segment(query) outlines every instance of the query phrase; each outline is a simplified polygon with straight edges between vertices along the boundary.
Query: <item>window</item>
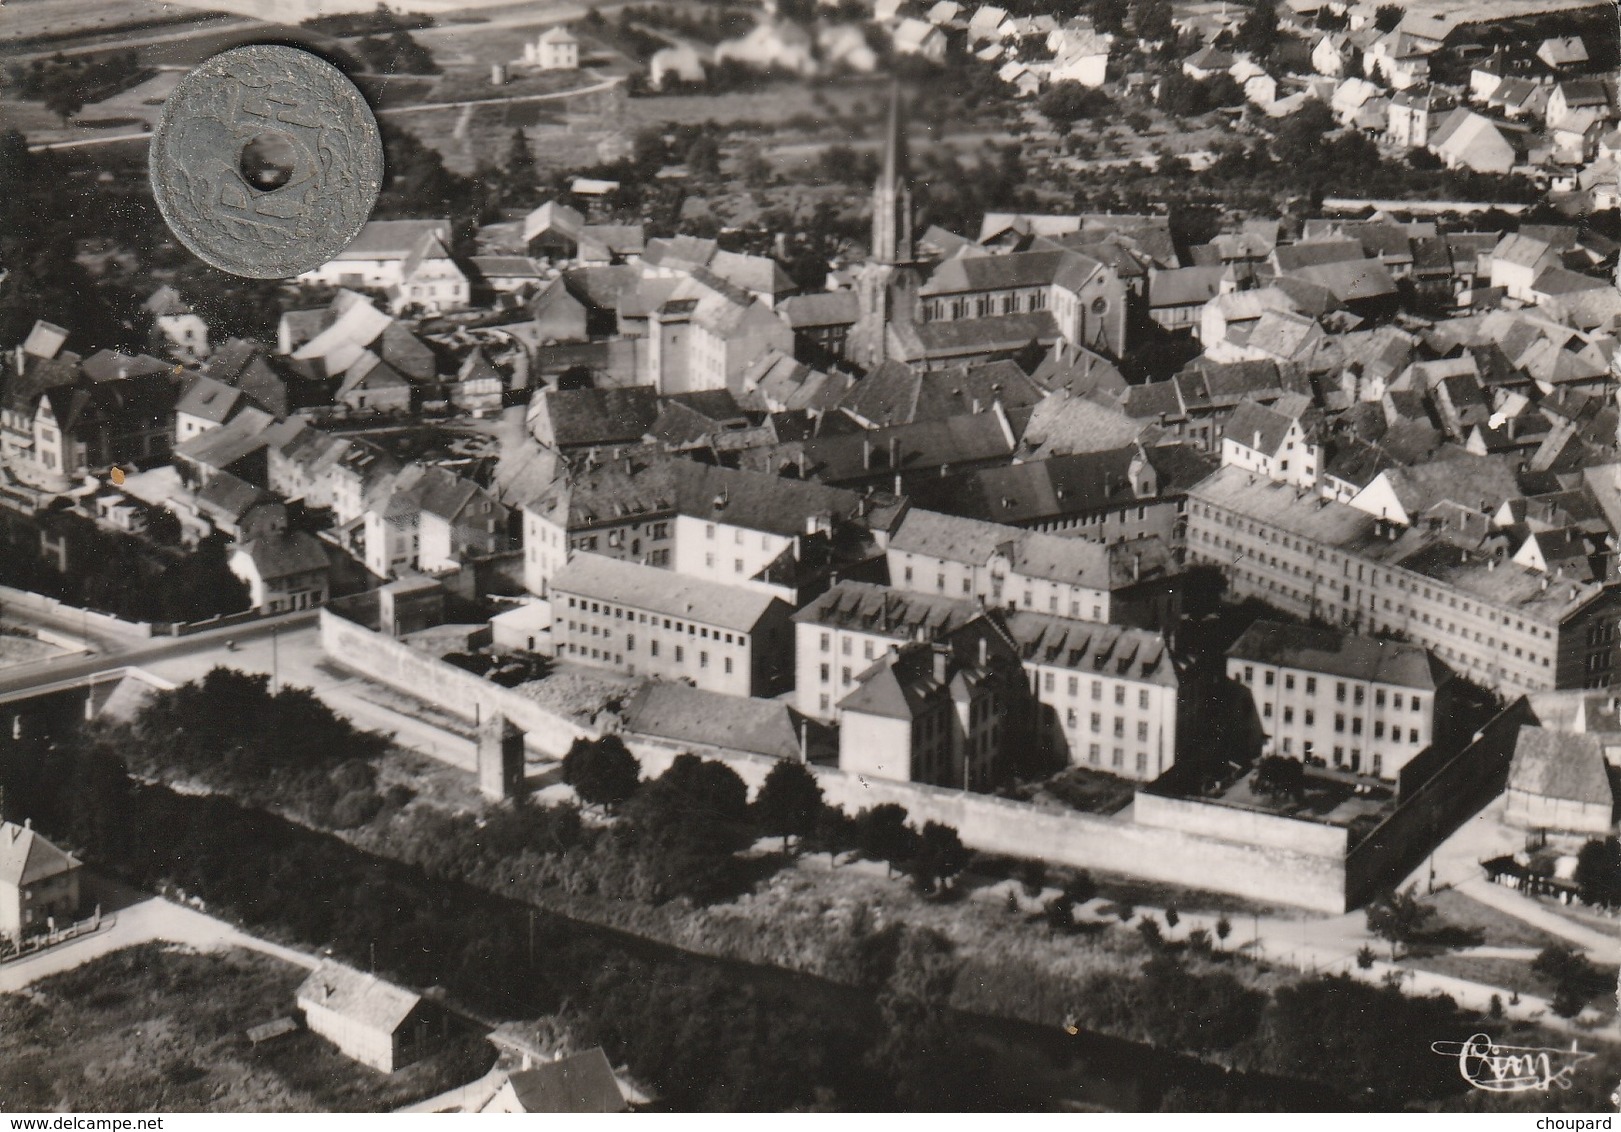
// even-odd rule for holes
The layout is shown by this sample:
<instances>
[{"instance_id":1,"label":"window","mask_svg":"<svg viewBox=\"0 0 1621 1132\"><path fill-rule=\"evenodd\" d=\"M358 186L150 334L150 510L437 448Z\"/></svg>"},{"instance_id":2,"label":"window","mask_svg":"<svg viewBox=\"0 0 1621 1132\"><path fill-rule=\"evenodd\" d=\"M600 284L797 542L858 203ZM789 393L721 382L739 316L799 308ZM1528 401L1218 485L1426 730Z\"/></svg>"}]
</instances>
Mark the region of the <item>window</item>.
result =
<instances>
[{"instance_id":1,"label":"window","mask_svg":"<svg viewBox=\"0 0 1621 1132\"><path fill-rule=\"evenodd\" d=\"M1043 678L1043 690L1050 693L1054 691L1055 678L1053 673L1047 671Z\"/></svg>"},{"instance_id":2,"label":"window","mask_svg":"<svg viewBox=\"0 0 1621 1132\"><path fill-rule=\"evenodd\" d=\"M715 538L716 527L714 523L706 524L706 538L712 540Z\"/></svg>"},{"instance_id":3,"label":"window","mask_svg":"<svg viewBox=\"0 0 1621 1132\"><path fill-rule=\"evenodd\" d=\"M1139 721L1137 725L1137 738L1139 742L1146 742L1148 739L1148 723L1145 721Z\"/></svg>"},{"instance_id":4,"label":"window","mask_svg":"<svg viewBox=\"0 0 1621 1132\"><path fill-rule=\"evenodd\" d=\"M1354 704L1359 707L1365 703L1366 695L1366 691L1365 687L1361 685L1357 685L1354 690Z\"/></svg>"},{"instance_id":5,"label":"window","mask_svg":"<svg viewBox=\"0 0 1621 1132\"><path fill-rule=\"evenodd\" d=\"M1303 716L1303 721L1305 726L1310 727L1314 726L1314 711L1311 709L1305 709Z\"/></svg>"},{"instance_id":6,"label":"window","mask_svg":"<svg viewBox=\"0 0 1621 1132\"><path fill-rule=\"evenodd\" d=\"M709 661L709 655L707 651L700 651L700 658L699 660L700 668L707 668Z\"/></svg>"},{"instance_id":7,"label":"window","mask_svg":"<svg viewBox=\"0 0 1621 1132\"><path fill-rule=\"evenodd\" d=\"M1125 732L1125 721L1122 717L1116 716L1113 721L1113 733L1115 738L1124 738Z\"/></svg>"},{"instance_id":8,"label":"window","mask_svg":"<svg viewBox=\"0 0 1621 1132\"><path fill-rule=\"evenodd\" d=\"M659 642L656 640L652 640L649 647L650 654L653 658L657 658L659 655Z\"/></svg>"},{"instance_id":9,"label":"window","mask_svg":"<svg viewBox=\"0 0 1621 1132\"><path fill-rule=\"evenodd\" d=\"M1345 730L1345 717L1343 713L1336 713L1334 719L1334 731L1337 733L1343 733Z\"/></svg>"},{"instance_id":10,"label":"window","mask_svg":"<svg viewBox=\"0 0 1621 1132\"><path fill-rule=\"evenodd\" d=\"M684 662L684 648L680 645L675 645L675 655L674 659L678 663Z\"/></svg>"},{"instance_id":11,"label":"window","mask_svg":"<svg viewBox=\"0 0 1621 1132\"><path fill-rule=\"evenodd\" d=\"M1136 773L1140 776L1146 775L1147 771L1147 757L1145 752L1139 751L1136 756Z\"/></svg>"},{"instance_id":12,"label":"window","mask_svg":"<svg viewBox=\"0 0 1621 1132\"><path fill-rule=\"evenodd\" d=\"M904 578L906 583L913 583L913 568L907 565L904 569Z\"/></svg>"},{"instance_id":13,"label":"window","mask_svg":"<svg viewBox=\"0 0 1621 1132\"><path fill-rule=\"evenodd\" d=\"M1245 665L1243 671L1243 680L1245 684L1252 685L1254 681L1254 675L1253 666Z\"/></svg>"},{"instance_id":14,"label":"window","mask_svg":"<svg viewBox=\"0 0 1621 1132\"><path fill-rule=\"evenodd\" d=\"M1291 691L1295 689L1295 678L1293 674L1285 674L1285 689Z\"/></svg>"},{"instance_id":15,"label":"window","mask_svg":"<svg viewBox=\"0 0 1621 1132\"><path fill-rule=\"evenodd\" d=\"M1074 697L1078 696L1078 688L1079 682L1077 677L1073 676L1068 677L1067 692L1070 697Z\"/></svg>"},{"instance_id":16,"label":"window","mask_svg":"<svg viewBox=\"0 0 1621 1132\"><path fill-rule=\"evenodd\" d=\"M848 686L852 683L851 671L850 667L841 667L841 685Z\"/></svg>"},{"instance_id":17,"label":"window","mask_svg":"<svg viewBox=\"0 0 1621 1132\"><path fill-rule=\"evenodd\" d=\"M828 712L830 708L830 697L826 694L819 695L819 710L824 713Z\"/></svg>"},{"instance_id":18,"label":"window","mask_svg":"<svg viewBox=\"0 0 1621 1132\"><path fill-rule=\"evenodd\" d=\"M821 683L827 683L830 679L830 666L824 663L819 666L819 675Z\"/></svg>"},{"instance_id":19,"label":"window","mask_svg":"<svg viewBox=\"0 0 1621 1132\"><path fill-rule=\"evenodd\" d=\"M1393 693L1392 706L1394 710L1401 710L1403 707L1403 694L1399 692Z\"/></svg>"},{"instance_id":20,"label":"window","mask_svg":"<svg viewBox=\"0 0 1621 1132\"><path fill-rule=\"evenodd\" d=\"M1352 735L1361 735L1363 732L1363 721L1361 717L1353 717L1352 722Z\"/></svg>"},{"instance_id":21,"label":"window","mask_svg":"<svg viewBox=\"0 0 1621 1132\"><path fill-rule=\"evenodd\" d=\"M1088 758L1090 763L1095 766L1100 764L1101 758L1101 754L1100 745L1096 743L1090 743L1088 749Z\"/></svg>"},{"instance_id":22,"label":"window","mask_svg":"<svg viewBox=\"0 0 1621 1132\"><path fill-rule=\"evenodd\" d=\"M1102 697L1102 682L1094 679L1091 683L1091 699L1094 701L1101 701Z\"/></svg>"},{"instance_id":23,"label":"window","mask_svg":"<svg viewBox=\"0 0 1621 1132\"><path fill-rule=\"evenodd\" d=\"M1375 694L1375 707L1384 707L1386 703L1386 692L1382 689L1376 689Z\"/></svg>"},{"instance_id":24,"label":"window","mask_svg":"<svg viewBox=\"0 0 1621 1132\"><path fill-rule=\"evenodd\" d=\"M1123 764L1123 748L1115 747L1112 751L1111 763L1114 768L1120 768Z\"/></svg>"},{"instance_id":25,"label":"window","mask_svg":"<svg viewBox=\"0 0 1621 1132\"><path fill-rule=\"evenodd\" d=\"M1140 689L1138 695L1138 705L1139 709L1147 709L1149 706L1149 693L1147 689Z\"/></svg>"},{"instance_id":26,"label":"window","mask_svg":"<svg viewBox=\"0 0 1621 1132\"><path fill-rule=\"evenodd\" d=\"M1421 712L1421 698L1415 694L1411 700L1411 710L1416 713Z\"/></svg>"},{"instance_id":27,"label":"window","mask_svg":"<svg viewBox=\"0 0 1621 1132\"><path fill-rule=\"evenodd\" d=\"M1073 707L1066 710L1066 727L1072 729L1078 726L1078 713Z\"/></svg>"},{"instance_id":28,"label":"window","mask_svg":"<svg viewBox=\"0 0 1621 1132\"><path fill-rule=\"evenodd\" d=\"M1385 723L1381 720L1374 723L1374 739L1382 739L1384 736Z\"/></svg>"},{"instance_id":29,"label":"window","mask_svg":"<svg viewBox=\"0 0 1621 1132\"><path fill-rule=\"evenodd\" d=\"M1090 731L1095 734L1101 731L1101 714L1093 711L1090 715Z\"/></svg>"},{"instance_id":30,"label":"window","mask_svg":"<svg viewBox=\"0 0 1621 1132\"><path fill-rule=\"evenodd\" d=\"M853 644L851 638L847 636L841 640L841 650L843 655L848 656L852 655Z\"/></svg>"},{"instance_id":31,"label":"window","mask_svg":"<svg viewBox=\"0 0 1621 1132\"><path fill-rule=\"evenodd\" d=\"M1270 701L1263 705L1263 717L1269 719L1273 717L1273 705Z\"/></svg>"},{"instance_id":32,"label":"window","mask_svg":"<svg viewBox=\"0 0 1621 1132\"><path fill-rule=\"evenodd\" d=\"M1125 702L1125 686L1117 684L1114 689L1114 703L1118 706L1124 706Z\"/></svg>"},{"instance_id":33,"label":"window","mask_svg":"<svg viewBox=\"0 0 1621 1132\"><path fill-rule=\"evenodd\" d=\"M1336 687L1336 700L1341 703L1345 702L1347 690L1345 682L1337 682Z\"/></svg>"},{"instance_id":34,"label":"window","mask_svg":"<svg viewBox=\"0 0 1621 1132\"><path fill-rule=\"evenodd\" d=\"M741 574L744 572L744 559L734 559L734 573Z\"/></svg>"},{"instance_id":35,"label":"window","mask_svg":"<svg viewBox=\"0 0 1621 1132\"><path fill-rule=\"evenodd\" d=\"M705 558L705 564L706 568L714 568L715 558L714 553L706 553Z\"/></svg>"},{"instance_id":36,"label":"window","mask_svg":"<svg viewBox=\"0 0 1621 1132\"><path fill-rule=\"evenodd\" d=\"M626 647L627 651L635 651L635 638L634 634L627 634L626 639Z\"/></svg>"},{"instance_id":37,"label":"window","mask_svg":"<svg viewBox=\"0 0 1621 1132\"><path fill-rule=\"evenodd\" d=\"M1305 692L1309 695L1316 695L1316 678L1313 676L1307 676L1305 683Z\"/></svg>"},{"instance_id":38,"label":"window","mask_svg":"<svg viewBox=\"0 0 1621 1132\"><path fill-rule=\"evenodd\" d=\"M1419 731L1416 729L1409 729L1409 742L1416 745L1420 742Z\"/></svg>"},{"instance_id":39,"label":"window","mask_svg":"<svg viewBox=\"0 0 1621 1132\"><path fill-rule=\"evenodd\" d=\"M1283 723L1292 725L1294 717L1294 709L1286 705L1283 710Z\"/></svg>"}]
</instances>

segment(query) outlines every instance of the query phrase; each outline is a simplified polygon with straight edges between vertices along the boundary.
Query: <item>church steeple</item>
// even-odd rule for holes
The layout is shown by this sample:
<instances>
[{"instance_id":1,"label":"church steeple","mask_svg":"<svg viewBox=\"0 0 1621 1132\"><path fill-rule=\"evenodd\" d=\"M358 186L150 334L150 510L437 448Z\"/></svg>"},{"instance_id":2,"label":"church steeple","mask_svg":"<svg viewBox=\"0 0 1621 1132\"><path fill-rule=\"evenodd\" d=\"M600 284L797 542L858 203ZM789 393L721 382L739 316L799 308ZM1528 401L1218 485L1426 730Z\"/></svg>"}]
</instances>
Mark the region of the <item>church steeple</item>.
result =
<instances>
[{"instance_id":1,"label":"church steeple","mask_svg":"<svg viewBox=\"0 0 1621 1132\"><path fill-rule=\"evenodd\" d=\"M906 144L906 122L898 81L892 87L881 172L874 189L871 258L878 263L890 264L905 263L912 261L913 210Z\"/></svg>"}]
</instances>

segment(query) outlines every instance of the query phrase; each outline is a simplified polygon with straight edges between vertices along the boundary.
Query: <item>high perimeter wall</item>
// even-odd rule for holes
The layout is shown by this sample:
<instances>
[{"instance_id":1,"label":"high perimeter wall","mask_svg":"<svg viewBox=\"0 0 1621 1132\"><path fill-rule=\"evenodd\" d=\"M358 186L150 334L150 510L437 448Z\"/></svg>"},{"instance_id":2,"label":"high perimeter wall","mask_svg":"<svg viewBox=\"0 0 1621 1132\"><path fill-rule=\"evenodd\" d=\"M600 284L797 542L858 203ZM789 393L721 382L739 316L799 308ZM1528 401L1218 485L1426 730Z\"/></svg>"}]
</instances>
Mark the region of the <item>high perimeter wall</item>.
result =
<instances>
[{"instance_id":1,"label":"high perimeter wall","mask_svg":"<svg viewBox=\"0 0 1621 1132\"><path fill-rule=\"evenodd\" d=\"M1133 806L1113 817L1044 808L987 795L846 774L834 767L811 766L827 801L852 813L887 802L903 806L916 826L932 820L955 827L965 844L978 850L1103 871L1336 914L1365 899L1384 873L1407 867L1425 843L1448 832L1501 789L1501 759L1459 758L1411 812L1403 805L1374 838L1349 853L1345 829L1140 792ZM577 737L598 738L599 732L549 711L525 697L324 610L319 614L323 647L332 660L364 676L433 703L470 721L499 712L525 730L531 748L559 758ZM636 734L623 736L649 778L663 772L678 754L691 748ZM727 762L755 790L776 762L769 757L705 746L694 753ZM1493 741L1510 728L1506 719L1486 732ZM1354 882L1347 877L1347 858L1356 863Z\"/></svg>"}]
</instances>

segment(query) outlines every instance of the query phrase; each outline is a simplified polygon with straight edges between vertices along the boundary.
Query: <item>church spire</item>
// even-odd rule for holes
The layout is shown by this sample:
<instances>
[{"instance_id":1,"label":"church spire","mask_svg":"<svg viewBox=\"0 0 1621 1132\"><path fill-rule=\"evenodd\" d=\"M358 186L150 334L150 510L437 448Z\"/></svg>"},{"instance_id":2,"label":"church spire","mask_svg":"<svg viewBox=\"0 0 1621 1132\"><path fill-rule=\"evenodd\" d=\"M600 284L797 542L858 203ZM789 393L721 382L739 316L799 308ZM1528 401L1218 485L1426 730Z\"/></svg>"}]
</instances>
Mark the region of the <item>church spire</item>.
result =
<instances>
[{"instance_id":1,"label":"church spire","mask_svg":"<svg viewBox=\"0 0 1621 1132\"><path fill-rule=\"evenodd\" d=\"M906 144L906 121L898 81L892 87L881 171L873 194L873 216L872 257L876 262L890 264L910 262L912 258L913 212Z\"/></svg>"}]
</instances>

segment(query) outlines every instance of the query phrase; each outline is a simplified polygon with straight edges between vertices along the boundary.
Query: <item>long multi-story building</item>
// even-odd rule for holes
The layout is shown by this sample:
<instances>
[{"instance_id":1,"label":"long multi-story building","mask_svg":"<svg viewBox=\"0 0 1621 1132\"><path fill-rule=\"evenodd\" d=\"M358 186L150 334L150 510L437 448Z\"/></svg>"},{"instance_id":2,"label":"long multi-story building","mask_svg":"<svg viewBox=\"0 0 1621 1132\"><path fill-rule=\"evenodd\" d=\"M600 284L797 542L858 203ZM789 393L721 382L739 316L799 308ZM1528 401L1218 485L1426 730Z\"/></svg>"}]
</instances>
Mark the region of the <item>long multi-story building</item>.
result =
<instances>
[{"instance_id":1,"label":"long multi-story building","mask_svg":"<svg viewBox=\"0 0 1621 1132\"><path fill-rule=\"evenodd\" d=\"M1220 566L1234 594L1255 597L1298 616L1316 618L1367 634L1392 634L1430 649L1456 672L1476 682L1506 692L1609 686L1616 671L1617 618L1621 608L1616 592L1599 585L1528 570L1509 560L1489 538L1450 538L1447 529L1402 526L1355 508L1228 466L1194 487L1188 497L1186 547L1189 561Z\"/></svg>"},{"instance_id":2,"label":"long multi-story building","mask_svg":"<svg viewBox=\"0 0 1621 1132\"><path fill-rule=\"evenodd\" d=\"M1415 645L1363 637L1341 631L1262 620L1254 623L1227 651L1227 676L1250 692L1265 737L1263 751L1390 779L1398 777L1403 766L1435 741L1437 722L1447 723L1452 674L1425 649Z\"/></svg>"},{"instance_id":3,"label":"long multi-story building","mask_svg":"<svg viewBox=\"0 0 1621 1132\"><path fill-rule=\"evenodd\" d=\"M900 592L873 583L841 581L795 615L795 707L804 714L820 720L834 719L838 702L854 688L858 676L885 655L910 641L937 642L985 614L978 602Z\"/></svg>"},{"instance_id":4,"label":"long multi-story building","mask_svg":"<svg viewBox=\"0 0 1621 1132\"><path fill-rule=\"evenodd\" d=\"M791 608L773 596L750 589L683 577L658 568L587 553L574 556L552 580L553 634L557 657L635 675L667 680L686 680L705 690L741 696L772 696L786 689L790 675L787 660L792 640L788 618Z\"/></svg>"},{"instance_id":5,"label":"long multi-story building","mask_svg":"<svg viewBox=\"0 0 1621 1132\"><path fill-rule=\"evenodd\" d=\"M1062 756L1069 764L1089 767L1139 781L1152 781L1168 771L1176 761L1181 685L1163 638L1157 633L1118 626L1082 623L1021 610L1007 615L1004 622L1021 659L1033 695L1039 704L1035 737L1045 751Z\"/></svg>"}]
</instances>

